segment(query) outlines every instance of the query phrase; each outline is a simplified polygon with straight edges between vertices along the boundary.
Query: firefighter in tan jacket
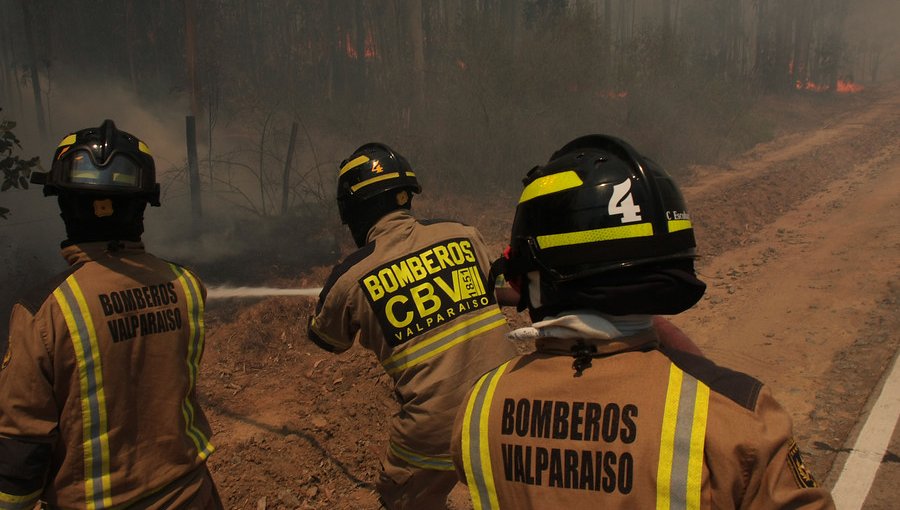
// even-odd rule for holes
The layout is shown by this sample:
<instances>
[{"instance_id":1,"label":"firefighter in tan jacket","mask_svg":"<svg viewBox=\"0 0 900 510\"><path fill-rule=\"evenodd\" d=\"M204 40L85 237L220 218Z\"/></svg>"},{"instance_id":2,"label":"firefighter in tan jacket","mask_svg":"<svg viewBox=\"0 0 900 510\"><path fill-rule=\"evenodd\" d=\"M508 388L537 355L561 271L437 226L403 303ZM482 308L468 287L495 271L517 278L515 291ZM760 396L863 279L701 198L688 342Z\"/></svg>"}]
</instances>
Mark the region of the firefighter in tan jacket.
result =
<instances>
[{"instance_id":1,"label":"firefighter in tan jacket","mask_svg":"<svg viewBox=\"0 0 900 510\"><path fill-rule=\"evenodd\" d=\"M535 340L536 352L514 359L485 374L473 388L456 419L452 448L459 477L467 483L475 509L655 508L718 509L833 508L831 497L804 467L789 416L763 384L745 374L719 367L700 356L660 346L653 324L653 314L677 314L696 304L706 288L695 276L693 263L695 244L690 218L679 190L665 172L621 140L599 134L575 139L554 154L549 163L529 171L515 217L504 275L521 291L520 309L528 308L534 325L511 332L512 337ZM672 327L663 327L662 333L671 336Z\"/></svg>"},{"instance_id":2,"label":"firefighter in tan jacket","mask_svg":"<svg viewBox=\"0 0 900 510\"><path fill-rule=\"evenodd\" d=\"M160 205L154 163L146 145L107 120L98 128L83 129L66 137L56 151L50 173L36 175L32 181L43 184L45 195L57 195L67 234L61 250L70 268L20 300L12 310L8 350L0 371L0 509L32 509L38 500L51 509L133 508L156 509L218 509L222 507L205 461L213 451L210 428L196 398L195 385L203 349L205 288L189 270L146 253L140 240L143 229L143 213L147 204Z\"/></svg>"},{"instance_id":3,"label":"firefighter in tan jacket","mask_svg":"<svg viewBox=\"0 0 900 510\"><path fill-rule=\"evenodd\" d=\"M400 408L390 422L390 442L377 488L383 504L390 509L446 509L446 497L457 481L449 450L451 428L456 412L466 392L480 375L516 355L513 346L504 338L509 329L488 282L490 258L480 234L472 227L449 221L418 221L410 212L411 193L422 191L406 159L383 144L370 143L358 148L340 167L337 197L341 219L348 226L359 249L334 268L321 293L308 330L309 338L327 351L344 352L358 339L362 346L373 351L393 382Z\"/></svg>"}]
</instances>

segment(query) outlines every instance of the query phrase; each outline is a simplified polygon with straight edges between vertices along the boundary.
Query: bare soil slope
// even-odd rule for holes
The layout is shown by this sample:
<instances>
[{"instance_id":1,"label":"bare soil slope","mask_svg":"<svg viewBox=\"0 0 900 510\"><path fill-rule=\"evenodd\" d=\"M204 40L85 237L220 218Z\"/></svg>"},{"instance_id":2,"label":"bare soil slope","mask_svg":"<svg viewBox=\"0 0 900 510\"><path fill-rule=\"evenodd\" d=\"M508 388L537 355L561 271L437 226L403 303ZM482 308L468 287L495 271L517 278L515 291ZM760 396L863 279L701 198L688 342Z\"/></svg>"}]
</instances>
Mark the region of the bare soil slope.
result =
<instances>
[{"instance_id":1,"label":"bare soil slope","mask_svg":"<svg viewBox=\"0 0 900 510\"><path fill-rule=\"evenodd\" d=\"M879 90L852 101L852 109L828 118L828 122L761 145L724 167L698 168L683 189L694 216L702 254L698 267L710 290L700 305L675 319L716 362L749 373L769 384L794 417L798 436L809 466L820 480L824 479L879 376L897 348L900 305L900 88ZM355 347L339 357L320 351L305 339L305 325L315 303L302 297L212 303L207 323L207 349L200 386L213 427L218 451L209 463L229 508L286 508L378 509L372 486L386 442L385 421L394 408L388 379L370 353ZM505 242L511 213L478 212L466 220L478 226L498 252ZM298 286L319 286L329 271L323 267L292 283ZM454 492L456 507L467 508L464 490ZM520 324L524 318L509 311L509 317ZM509 220L490 220L508 213Z\"/></svg>"}]
</instances>

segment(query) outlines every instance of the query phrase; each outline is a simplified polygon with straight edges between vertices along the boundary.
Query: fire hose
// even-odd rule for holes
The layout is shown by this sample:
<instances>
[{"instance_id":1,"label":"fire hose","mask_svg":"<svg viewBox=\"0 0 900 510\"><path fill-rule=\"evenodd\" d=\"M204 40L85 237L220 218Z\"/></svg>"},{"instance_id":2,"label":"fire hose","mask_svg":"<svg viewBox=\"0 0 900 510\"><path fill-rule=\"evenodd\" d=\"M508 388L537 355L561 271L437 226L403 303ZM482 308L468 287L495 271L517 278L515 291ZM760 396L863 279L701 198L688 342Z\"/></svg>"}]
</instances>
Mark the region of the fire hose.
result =
<instances>
[{"instance_id":1,"label":"fire hose","mask_svg":"<svg viewBox=\"0 0 900 510\"><path fill-rule=\"evenodd\" d=\"M207 286L207 299L249 298L259 297L282 296L308 296L317 297L323 288L285 288L263 287L253 287Z\"/></svg>"}]
</instances>

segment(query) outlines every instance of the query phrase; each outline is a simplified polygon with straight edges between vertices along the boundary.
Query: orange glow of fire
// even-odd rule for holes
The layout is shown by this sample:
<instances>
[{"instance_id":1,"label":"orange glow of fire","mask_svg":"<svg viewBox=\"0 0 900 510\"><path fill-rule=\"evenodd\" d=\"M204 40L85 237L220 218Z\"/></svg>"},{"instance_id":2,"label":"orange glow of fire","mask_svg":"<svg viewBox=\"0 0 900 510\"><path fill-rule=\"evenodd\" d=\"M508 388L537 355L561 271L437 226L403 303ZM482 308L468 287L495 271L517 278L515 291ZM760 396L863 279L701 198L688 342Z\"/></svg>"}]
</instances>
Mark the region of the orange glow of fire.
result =
<instances>
[{"instance_id":1,"label":"orange glow of fire","mask_svg":"<svg viewBox=\"0 0 900 510\"><path fill-rule=\"evenodd\" d=\"M864 86L850 82L842 80L838 80L836 90L839 93L856 93L860 92L864 90Z\"/></svg>"},{"instance_id":2,"label":"orange glow of fire","mask_svg":"<svg viewBox=\"0 0 900 510\"><path fill-rule=\"evenodd\" d=\"M369 30L367 30L364 45L364 59L374 59L377 55L373 33ZM359 56L351 37L351 35L348 31L345 35L343 43L347 56L351 59L357 59Z\"/></svg>"},{"instance_id":3,"label":"orange glow of fire","mask_svg":"<svg viewBox=\"0 0 900 510\"><path fill-rule=\"evenodd\" d=\"M810 81L797 81L794 87L798 90L803 90L815 92L825 92L829 90L829 87L826 85L820 85Z\"/></svg>"},{"instance_id":4,"label":"orange glow of fire","mask_svg":"<svg viewBox=\"0 0 900 510\"><path fill-rule=\"evenodd\" d=\"M854 83L850 81L839 79L836 84L835 92L844 94L861 92L865 87L862 85ZM796 89L814 92L826 92L831 90L830 85L822 85L809 81L798 81L794 84Z\"/></svg>"}]
</instances>

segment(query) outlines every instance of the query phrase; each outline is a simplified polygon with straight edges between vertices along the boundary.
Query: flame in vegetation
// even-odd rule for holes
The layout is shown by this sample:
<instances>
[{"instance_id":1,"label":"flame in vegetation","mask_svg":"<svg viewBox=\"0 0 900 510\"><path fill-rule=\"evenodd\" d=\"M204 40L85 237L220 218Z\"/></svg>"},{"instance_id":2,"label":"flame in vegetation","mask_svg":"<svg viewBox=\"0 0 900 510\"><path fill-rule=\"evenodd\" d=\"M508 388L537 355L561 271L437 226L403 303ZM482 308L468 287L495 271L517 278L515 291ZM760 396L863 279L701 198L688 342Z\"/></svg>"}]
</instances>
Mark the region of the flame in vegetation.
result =
<instances>
[{"instance_id":1,"label":"flame in vegetation","mask_svg":"<svg viewBox=\"0 0 900 510\"><path fill-rule=\"evenodd\" d=\"M365 36L363 52L365 60L370 60L376 58L377 54L374 36L371 30L367 30ZM358 59L359 55L357 51L350 32L346 32L342 44L349 59Z\"/></svg>"},{"instance_id":2,"label":"flame in vegetation","mask_svg":"<svg viewBox=\"0 0 900 510\"><path fill-rule=\"evenodd\" d=\"M839 93L856 93L860 92L864 90L864 86L849 81L839 80L838 79L836 91Z\"/></svg>"},{"instance_id":3,"label":"flame in vegetation","mask_svg":"<svg viewBox=\"0 0 900 510\"><path fill-rule=\"evenodd\" d=\"M863 85L857 84L851 81L839 79L836 84L835 92L843 94L856 93L861 92L865 88ZM811 81L797 81L794 87L798 90L802 90L821 93L822 92L827 92L831 90L831 85L817 84Z\"/></svg>"}]
</instances>

